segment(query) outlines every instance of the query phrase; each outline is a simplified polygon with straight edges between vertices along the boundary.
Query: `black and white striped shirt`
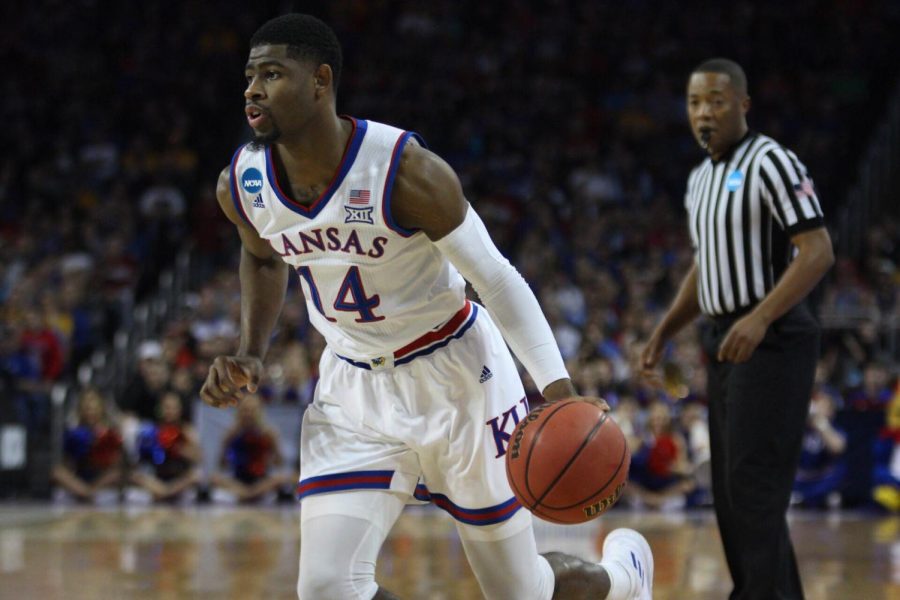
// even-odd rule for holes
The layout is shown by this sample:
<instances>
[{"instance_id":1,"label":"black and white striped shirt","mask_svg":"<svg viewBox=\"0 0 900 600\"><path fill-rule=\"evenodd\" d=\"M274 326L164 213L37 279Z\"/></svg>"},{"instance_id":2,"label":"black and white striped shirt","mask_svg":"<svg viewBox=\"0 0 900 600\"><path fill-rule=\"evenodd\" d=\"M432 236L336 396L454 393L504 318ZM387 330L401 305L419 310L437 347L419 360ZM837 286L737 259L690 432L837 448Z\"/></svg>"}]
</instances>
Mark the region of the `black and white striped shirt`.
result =
<instances>
[{"instance_id":1,"label":"black and white striped shirt","mask_svg":"<svg viewBox=\"0 0 900 600\"><path fill-rule=\"evenodd\" d=\"M761 301L771 290L791 260L794 250L789 238L800 232L824 226L823 215L807 170L794 153L767 136L751 132L717 162L708 157L690 173L685 200L698 275L698 295L702 313L715 316L741 312Z\"/></svg>"}]
</instances>

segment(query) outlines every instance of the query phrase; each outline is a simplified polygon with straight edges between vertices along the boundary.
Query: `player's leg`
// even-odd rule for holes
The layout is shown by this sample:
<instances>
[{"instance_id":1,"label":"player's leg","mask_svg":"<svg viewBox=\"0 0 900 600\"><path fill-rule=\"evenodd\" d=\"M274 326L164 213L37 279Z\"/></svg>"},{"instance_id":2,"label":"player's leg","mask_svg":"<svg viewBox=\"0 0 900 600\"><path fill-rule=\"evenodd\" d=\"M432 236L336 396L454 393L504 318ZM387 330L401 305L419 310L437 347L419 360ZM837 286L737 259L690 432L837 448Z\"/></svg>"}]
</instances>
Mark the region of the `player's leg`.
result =
<instances>
[{"instance_id":1,"label":"player's leg","mask_svg":"<svg viewBox=\"0 0 900 600\"><path fill-rule=\"evenodd\" d=\"M351 491L310 496L303 501L301 512L301 538L300 565L297 589L300 600L314 600L322 598L339 598L343 600L387 600L395 597L385 590L380 589L375 580L375 566L379 550L406 503L403 495L387 491L355 490Z\"/></svg>"},{"instance_id":2,"label":"player's leg","mask_svg":"<svg viewBox=\"0 0 900 600\"><path fill-rule=\"evenodd\" d=\"M305 411L301 431L301 470L297 493L301 501L301 544L298 594L302 600L336 599L387 600L394 597L375 583L375 564L380 548L414 490L421 471L416 454L390 431L396 412L390 409L403 402L389 372L376 374L347 363L326 350L322 359L315 400Z\"/></svg>"},{"instance_id":3,"label":"player's leg","mask_svg":"<svg viewBox=\"0 0 900 600\"><path fill-rule=\"evenodd\" d=\"M539 600L561 599L572 600L623 600L651 598L652 591L653 561L649 546L640 534L631 530L619 529L611 533L604 544L602 562L596 563L558 552L550 552L543 555L538 555L530 515L523 508L512 518L500 524L486 527L458 523L458 529L467 557L484 595L489 600L500 600L524 598Z\"/></svg>"},{"instance_id":4,"label":"player's leg","mask_svg":"<svg viewBox=\"0 0 900 600\"><path fill-rule=\"evenodd\" d=\"M532 517L514 498L507 479L504 456L515 424L528 412L516 367L501 336L486 311L480 311L473 327L460 339L448 345L446 349L412 363L407 385L415 386L417 382L453 382L441 389L439 394L425 386L410 397L429 398L426 429L445 434L431 437L432 443L418 449L427 490L415 492L417 497L428 497L455 517L467 557L485 596L490 600L522 598L576 600L580 598L623 600L631 598L649 598L649 576L645 595L638 595L641 582L637 564L647 576L652 575L652 559L645 541L633 532L643 544L631 557L630 536L613 536L607 552L610 558L599 565L560 553L538 554L532 528Z\"/></svg>"}]
</instances>

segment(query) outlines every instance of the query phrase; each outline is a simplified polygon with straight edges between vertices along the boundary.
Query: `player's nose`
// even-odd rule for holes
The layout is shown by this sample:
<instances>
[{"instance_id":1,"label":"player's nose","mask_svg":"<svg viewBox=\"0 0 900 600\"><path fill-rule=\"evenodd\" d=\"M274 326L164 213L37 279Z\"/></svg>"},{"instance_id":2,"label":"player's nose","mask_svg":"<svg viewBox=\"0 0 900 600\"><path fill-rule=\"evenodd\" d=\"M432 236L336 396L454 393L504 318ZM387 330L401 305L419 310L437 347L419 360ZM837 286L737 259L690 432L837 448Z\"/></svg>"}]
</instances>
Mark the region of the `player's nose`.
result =
<instances>
[{"instance_id":1,"label":"player's nose","mask_svg":"<svg viewBox=\"0 0 900 600\"><path fill-rule=\"evenodd\" d=\"M249 81L244 93L245 99L251 100L263 98L265 94L263 89L256 78L254 78Z\"/></svg>"}]
</instances>

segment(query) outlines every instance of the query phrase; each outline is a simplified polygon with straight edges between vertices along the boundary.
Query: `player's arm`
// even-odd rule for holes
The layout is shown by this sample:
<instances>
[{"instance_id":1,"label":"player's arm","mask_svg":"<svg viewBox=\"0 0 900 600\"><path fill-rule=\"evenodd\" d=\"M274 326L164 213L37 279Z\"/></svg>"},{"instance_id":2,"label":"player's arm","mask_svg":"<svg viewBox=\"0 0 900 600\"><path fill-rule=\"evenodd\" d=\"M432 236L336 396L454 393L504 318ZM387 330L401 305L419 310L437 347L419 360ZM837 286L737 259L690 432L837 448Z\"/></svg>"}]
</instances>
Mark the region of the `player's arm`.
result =
<instances>
[{"instance_id":1,"label":"player's arm","mask_svg":"<svg viewBox=\"0 0 900 600\"><path fill-rule=\"evenodd\" d=\"M249 226L238 215L231 196L229 170L225 167L219 177L216 193L220 207L228 218L237 228L242 244L239 274L241 289L241 312L240 343L237 355L230 357L217 357L201 390L201 399L214 406L224 406L235 405L244 395L242 388L254 393L262 372L262 362L268 349L269 339L277 321L283 303L288 280L288 267L266 242Z\"/></svg>"},{"instance_id":2,"label":"player's arm","mask_svg":"<svg viewBox=\"0 0 900 600\"><path fill-rule=\"evenodd\" d=\"M391 205L393 219L404 228L422 230L473 286L497 323L507 342L549 401L576 395L551 329L531 289L519 273L499 251L492 241L482 221L465 199L458 177L447 163L431 152L418 146L408 145L404 150L398 171Z\"/></svg>"}]
</instances>

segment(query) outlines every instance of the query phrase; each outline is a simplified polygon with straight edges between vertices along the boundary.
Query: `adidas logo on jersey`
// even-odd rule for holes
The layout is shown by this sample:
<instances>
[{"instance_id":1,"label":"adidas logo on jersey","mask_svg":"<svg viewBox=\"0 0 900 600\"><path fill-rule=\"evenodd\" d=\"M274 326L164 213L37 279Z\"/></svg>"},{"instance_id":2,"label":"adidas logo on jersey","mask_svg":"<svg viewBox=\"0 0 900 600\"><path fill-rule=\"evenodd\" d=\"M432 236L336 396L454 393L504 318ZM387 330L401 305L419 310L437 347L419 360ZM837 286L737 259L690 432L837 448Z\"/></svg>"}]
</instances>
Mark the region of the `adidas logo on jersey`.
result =
<instances>
[{"instance_id":1,"label":"adidas logo on jersey","mask_svg":"<svg viewBox=\"0 0 900 600\"><path fill-rule=\"evenodd\" d=\"M479 383L484 383L488 380L494 376L487 366L483 366L483 368L479 379Z\"/></svg>"},{"instance_id":2,"label":"adidas logo on jersey","mask_svg":"<svg viewBox=\"0 0 900 600\"><path fill-rule=\"evenodd\" d=\"M254 198L252 205L255 208L265 208L265 206L261 193Z\"/></svg>"}]
</instances>

